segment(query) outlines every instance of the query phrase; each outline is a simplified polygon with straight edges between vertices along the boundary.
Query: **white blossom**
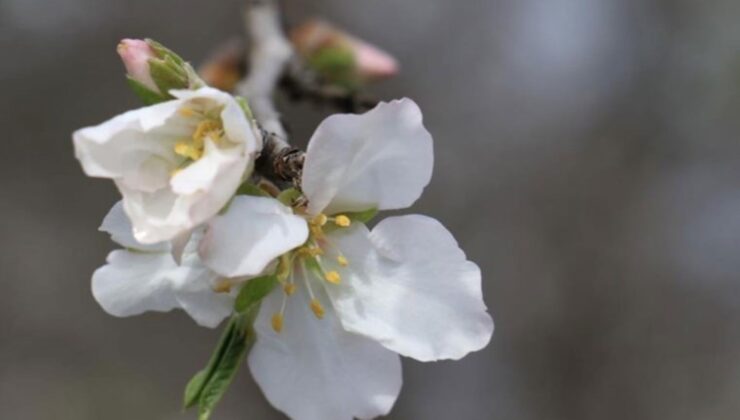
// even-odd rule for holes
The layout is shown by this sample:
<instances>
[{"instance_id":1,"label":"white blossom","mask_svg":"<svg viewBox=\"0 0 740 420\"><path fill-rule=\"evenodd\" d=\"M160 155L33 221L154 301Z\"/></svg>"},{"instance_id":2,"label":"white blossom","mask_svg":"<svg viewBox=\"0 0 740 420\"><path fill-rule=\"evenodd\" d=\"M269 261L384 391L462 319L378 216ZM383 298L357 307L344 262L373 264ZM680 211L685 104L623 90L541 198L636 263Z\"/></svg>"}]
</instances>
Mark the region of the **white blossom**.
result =
<instances>
[{"instance_id":1,"label":"white blossom","mask_svg":"<svg viewBox=\"0 0 740 420\"><path fill-rule=\"evenodd\" d=\"M234 294L229 292L229 280L209 269L201 263L195 248L200 235L196 232L187 246L183 255L182 265L178 265L172 257L169 243L141 244L133 236L130 222L123 210L122 202L118 202L106 216L100 229L110 234L112 239L125 248L113 251L108 255L106 264L95 271L92 280L92 289L94 297L107 313L120 317L137 315L147 311L166 312L176 308L184 309L199 325L213 328L232 312Z\"/></svg>"},{"instance_id":2,"label":"white blossom","mask_svg":"<svg viewBox=\"0 0 740 420\"><path fill-rule=\"evenodd\" d=\"M255 156L261 148L261 138L234 98L228 94L212 88L205 87L194 91L176 90L170 92L176 99L124 113L97 126L80 129L73 134L76 155L87 175L113 179L123 197L123 206L133 225L134 235L138 242L149 244L170 240L182 235L213 216L231 199L239 185L251 172Z\"/></svg>"},{"instance_id":3,"label":"white blossom","mask_svg":"<svg viewBox=\"0 0 740 420\"><path fill-rule=\"evenodd\" d=\"M450 233L436 220L419 214L386 218L370 231L352 212L406 208L414 203L430 180L433 166L432 137L423 126L421 112L413 101L407 99L382 104L364 115L337 115L329 117L318 127L308 146L301 185L309 205L295 209L295 215L257 220L250 214L241 221L226 214L221 226L207 228L208 243L201 244L202 259L215 271L230 275L244 275L268 264L281 250L303 244L290 254L291 262L289 274L282 277L283 285L264 300L254 326L259 336L247 359L253 375L272 405L297 420L340 420L375 417L390 412L402 385L399 354L422 361L458 359L487 345L493 332L493 322L482 299L480 269L468 260ZM263 234L248 235L246 226L253 221L263 225L247 228ZM244 201L238 212L245 214L250 203Z\"/></svg>"}]
</instances>

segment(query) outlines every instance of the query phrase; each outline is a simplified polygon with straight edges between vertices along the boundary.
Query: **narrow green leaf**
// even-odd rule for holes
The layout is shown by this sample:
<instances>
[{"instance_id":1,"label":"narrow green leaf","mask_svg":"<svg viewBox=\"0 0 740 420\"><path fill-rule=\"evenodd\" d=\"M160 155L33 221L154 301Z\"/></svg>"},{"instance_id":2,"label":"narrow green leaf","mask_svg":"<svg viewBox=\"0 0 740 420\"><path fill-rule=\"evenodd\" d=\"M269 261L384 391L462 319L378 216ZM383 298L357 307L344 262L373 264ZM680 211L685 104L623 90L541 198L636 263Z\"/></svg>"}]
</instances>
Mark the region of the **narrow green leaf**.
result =
<instances>
[{"instance_id":1,"label":"narrow green leaf","mask_svg":"<svg viewBox=\"0 0 740 420\"><path fill-rule=\"evenodd\" d=\"M271 292L278 283L277 277L273 274L264 276L248 280L241 289L235 301L235 311L239 313L243 313L260 301Z\"/></svg>"},{"instance_id":2,"label":"narrow green leaf","mask_svg":"<svg viewBox=\"0 0 740 420\"><path fill-rule=\"evenodd\" d=\"M127 76L127 80L130 86L133 91L142 102L146 105L150 105L166 101L171 99L163 95L158 92L153 91L141 83L129 76Z\"/></svg>"},{"instance_id":3,"label":"narrow green leaf","mask_svg":"<svg viewBox=\"0 0 740 420\"><path fill-rule=\"evenodd\" d=\"M282 191L276 198L283 204L287 206L292 206L296 199L298 199L302 194L298 189L294 188L290 188Z\"/></svg>"},{"instance_id":4,"label":"narrow green leaf","mask_svg":"<svg viewBox=\"0 0 740 420\"><path fill-rule=\"evenodd\" d=\"M244 182L237 190L236 195L245 195L261 197L271 197L268 193L257 186L248 182Z\"/></svg>"},{"instance_id":5,"label":"narrow green leaf","mask_svg":"<svg viewBox=\"0 0 740 420\"><path fill-rule=\"evenodd\" d=\"M195 374L186 386L184 397L184 408L188 408L193 406L197 402L207 378L207 369L203 369Z\"/></svg>"},{"instance_id":6,"label":"narrow green leaf","mask_svg":"<svg viewBox=\"0 0 740 420\"><path fill-rule=\"evenodd\" d=\"M205 369L198 372L190 381L186 387L184 399L184 408L192 407L199 399L208 381L220 364L227 347L231 340L234 333L235 325L235 321L233 317L227 325Z\"/></svg>"},{"instance_id":7,"label":"narrow green leaf","mask_svg":"<svg viewBox=\"0 0 740 420\"><path fill-rule=\"evenodd\" d=\"M234 316L234 328L219 364L207 381L200 394L199 401L199 420L208 420L215 406L222 398L232 381L246 353L253 343L255 338L253 323L259 308L259 304L251 306L247 313Z\"/></svg>"},{"instance_id":8,"label":"narrow green leaf","mask_svg":"<svg viewBox=\"0 0 740 420\"><path fill-rule=\"evenodd\" d=\"M185 62L180 56L164 46L158 42L151 39L145 39L145 42L153 49L155 53L158 57L163 58L170 57L174 61L180 66L184 66Z\"/></svg>"}]
</instances>

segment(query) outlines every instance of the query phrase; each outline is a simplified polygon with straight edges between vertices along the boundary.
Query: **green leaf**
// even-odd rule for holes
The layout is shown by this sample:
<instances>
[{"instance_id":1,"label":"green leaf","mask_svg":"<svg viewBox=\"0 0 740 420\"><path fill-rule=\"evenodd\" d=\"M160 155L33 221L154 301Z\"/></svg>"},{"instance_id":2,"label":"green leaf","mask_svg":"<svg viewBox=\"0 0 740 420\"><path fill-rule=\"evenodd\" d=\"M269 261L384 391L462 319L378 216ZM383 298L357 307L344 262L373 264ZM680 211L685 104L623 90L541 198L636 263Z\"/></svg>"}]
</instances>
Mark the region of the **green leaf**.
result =
<instances>
[{"instance_id":1,"label":"green leaf","mask_svg":"<svg viewBox=\"0 0 740 420\"><path fill-rule=\"evenodd\" d=\"M245 195L261 197L271 197L268 193L257 186L248 182L244 182L237 190L236 195Z\"/></svg>"},{"instance_id":2,"label":"green leaf","mask_svg":"<svg viewBox=\"0 0 740 420\"><path fill-rule=\"evenodd\" d=\"M243 313L261 301L264 297L268 295L278 283L277 277L273 274L248 280L241 289L235 301L235 311L239 313Z\"/></svg>"},{"instance_id":3,"label":"green leaf","mask_svg":"<svg viewBox=\"0 0 740 420\"><path fill-rule=\"evenodd\" d=\"M294 188L290 188L282 191L276 198L283 204L287 206L292 206L296 199L298 199L302 194L298 189Z\"/></svg>"},{"instance_id":4,"label":"green leaf","mask_svg":"<svg viewBox=\"0 0 740 420\"><path fill-rule=\"evenodd\" d=\"M166 101L170 99L169 97L163 95L158 92L155 92L148 88L148 87L129 76L127 76L127 80L130 86L133 91L145 105L150 105Z\"/></svg>"},{"instance_id":5,"label":"green leaf","mask_svg":"<svg viewBox=\"0 0 740 420\"><path fill-rule=\"evenodd\" d=\"M225 393L232 381L245 355L255 340L255 334L252 326L260 305L253 305L246 314L237 315L232 318L234 326L217 367L208 378L200 394L199 401L199 420L208 420L213 410Z\"/></svg>"},{"instance_id":6,"label":"green leaf","mask_svg":"<svg viewBox=\"0 0 740 420\"><path fill-rule=\"evenodd\" d=\"M188 384L185 391L184 405L186 409L198 403L199 420L208 420L215 407L225 393L232 381L242 361L255 339L253 323L259 310L259 303L253 306L245 313L232 316L206 368L195 375Z\"/></svg>"},{"instance_id":7,"label":"green leaf","mask_svg":"<svg viewBox=\"0 0 740 420\"><path fill-rule=\"evenodd\" d=\"M364 211L356 212L342 213L351 219L354 222L367 223L371 221L378 213L378 209L372 208Z\"/></svg>"},{"instance_id":8,"label":"green leaf","mask_svg":"<svg viewBox=\"0 0 740 420\"><path fill-rule=\"evenodd\" d=\"M184 397L184 408L189 408L196 404L204 386L206 382L208 371L207 369L203 369L195 374L186 386Z\"/></svg>"}]
</instances>

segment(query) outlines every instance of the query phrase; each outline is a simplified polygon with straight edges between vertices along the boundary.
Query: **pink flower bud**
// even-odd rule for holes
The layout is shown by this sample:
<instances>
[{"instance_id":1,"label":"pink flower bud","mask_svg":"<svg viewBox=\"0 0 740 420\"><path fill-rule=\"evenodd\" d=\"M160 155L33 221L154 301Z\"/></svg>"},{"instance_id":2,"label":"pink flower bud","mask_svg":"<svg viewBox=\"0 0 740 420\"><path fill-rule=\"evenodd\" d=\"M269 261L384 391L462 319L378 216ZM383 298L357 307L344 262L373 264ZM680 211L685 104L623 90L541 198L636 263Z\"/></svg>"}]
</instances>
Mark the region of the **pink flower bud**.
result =
<instances>
[{"instance_id":1,"label":"pink flower bud","mask_svg":"<svg viewBox=\"0 0 740 420\"><path fill-rule=\"evenodd\" d=\"M299 54L308 59L313 55L318 53L323 49L341 47L351 52L354 58L356 76L362 80L369 81L395 76L399 70L399 66L396 60L390 54L375 46L361 40L323 21L313 20L296 27L291 34L291 40Z\"/></svg>"},{"instance_id":2,"label":"pink flower bud","mask_svg":"<svg viewBox=\"0 0 740 420\"><path fill-rule=\"evenodd\" d=\"M117 51L123 62L130 77L155 92L160 92L150 73L149 59L158 58L154 51L146 41L135 39L124 39L118 44Z\"/></svg>"}]
</instances>

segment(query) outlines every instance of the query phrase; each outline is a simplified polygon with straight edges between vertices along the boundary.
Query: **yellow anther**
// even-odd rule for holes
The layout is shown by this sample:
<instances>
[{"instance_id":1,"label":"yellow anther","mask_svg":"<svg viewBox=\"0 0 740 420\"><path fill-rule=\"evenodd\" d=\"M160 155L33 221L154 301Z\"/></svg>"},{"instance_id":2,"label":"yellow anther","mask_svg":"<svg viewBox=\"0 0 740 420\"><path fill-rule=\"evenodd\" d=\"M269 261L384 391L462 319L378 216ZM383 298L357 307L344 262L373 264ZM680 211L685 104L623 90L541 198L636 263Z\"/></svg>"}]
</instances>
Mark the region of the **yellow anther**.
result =
<instances>
[{"instance_id":1,"label":"yellow anther","mask_svg":"<svg viewBox=\"0 0 740 420\"><path fill-rule=\"evenodd\" d=\"M271 322L272 326L272 327L275 332L279 333L282 331L284 318L282 314L281 313L277 313L272 316Z\"/></svg>"},{"instance_id":2,"label":"yellow anther","mask_svg":"<svg viewBox=\"0 0 740 420\"><path fill-rule=\"evenodd\" d=\"M285 294L289 296L294 294L296 290L296 286L295 283L286 283L283 287Z\"/></svg>"},{"instance_id":3,"label":"yellow anther","mask_svg":"<svg viewBox=\"0 0 740 420\"><path fill-rule=\"evenodd\" d=\"M187 107L183 107L178 110L178 113L182 116L186 118L190 118L194 116L196 114L194 110L191 108Z\"/></svg>"},{"instance_id":4,"label":"yellow anther","mask_svg":"<svg viewBox=\"0 0 740 420\"><path fill-rule=\"evenodd\" d=\"M343 267L347 267L349 264L348 260L342 255L340 255L336 257L338 264Z\"/></svg>"},{"instance_id":5,"label":"yellow anther","mask_svg":"<svg viewBox=\"0 0 740 420\"><path fill-rule=\"evenodd\" d=\"M225 280L221 280L216 283L213 288L214 292L219 293L229 293L231 290L232 284L229 282Z\"/></svg>"},{"instance_id":6,"label":"yellow anther","mask_svg":"<svg viewBox=\"0 0 740 420\"><path fill-rule=\"evenodd\" d=\"M222 128L221 124L217 121L213 120L202 120L197 126L192 138L197 141L202 141L206 137L215 132L219 132Z\"/></svg>"},{"instance_id":7,"label":"yellow anther","mask_svg":"<svg viewBox=\"0 0 740 420\"><path fill-rule=\"evenodd\" d=\"M310 308L313 312L316 317L316 318L321 319L325 316L325 311L318 299L313 298L310 303Z\"/></svg>"},{"instance_id":8,"label":"yellow anther","mask_svg":"<svg viewBox=\"0 0 740 420\"><path fill-rule=\"evenodd\" d=\"M324 214L323 213L318 215L313 219L313 223L314 223L319 226L323 226L327 223L328 219L328 217Z\"/></svg>"},{"instance_id":9,"label":"yellow anther","mask_svg":"<svg viewBox=\"0 0 740 420\"><path fill-rule=\"evenodd\" d=\"M174 150L177 155L181 156L186 157L192 160L197 160L201 157L203 152L195 147L189 143L185 142L180 142L175 145Z\"/></svg>"},{"instance_id":10,"label":"yellow anther","mask_svg":"<svg viewBox=\"0 0 740 420\"><path fill-rule=\"evenodd\" d=\"M341 282L341 278L340 274L336 271L330 271L325 273L325 280L333 284L338 284Z\"/></svg>"},{"instance_id":11,"label":"yellow anther","mask_svg":"<svg viewBox=\"0 0 740 420\"><path fill-rule=\"evenodd\" d=\"M334 222L337 226L342 227L348 227L352 224L350 218L345 215L338 215L334 217Z\"/></svg>"}]
</instances>

